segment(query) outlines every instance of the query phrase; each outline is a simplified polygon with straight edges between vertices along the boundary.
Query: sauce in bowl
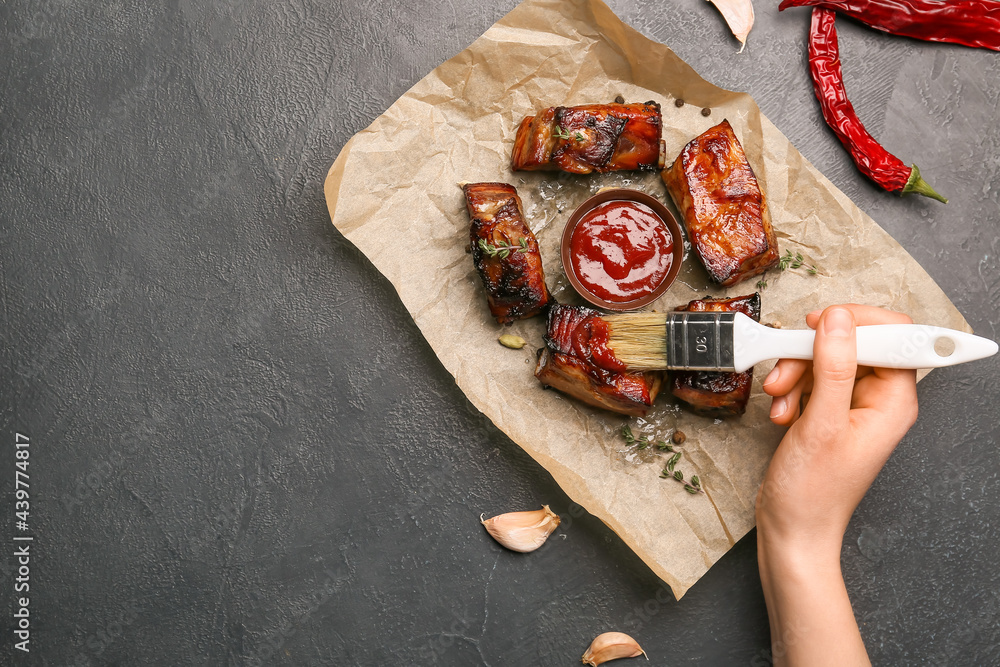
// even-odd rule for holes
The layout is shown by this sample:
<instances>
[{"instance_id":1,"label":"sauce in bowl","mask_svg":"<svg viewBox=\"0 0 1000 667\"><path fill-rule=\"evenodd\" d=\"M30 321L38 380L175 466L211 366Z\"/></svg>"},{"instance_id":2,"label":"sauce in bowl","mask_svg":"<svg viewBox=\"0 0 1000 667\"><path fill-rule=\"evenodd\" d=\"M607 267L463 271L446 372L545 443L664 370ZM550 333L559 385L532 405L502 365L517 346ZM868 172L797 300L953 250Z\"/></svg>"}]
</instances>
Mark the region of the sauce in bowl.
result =
<instances>
[{"instance_id":1,"label":"sauce in bowl","mask_svg":"<svg viewBox=\"0 0 1000 667\"><path fill-rule=\"evenodd\" d=\"M573 228L569 243L571 270L581 285L599 299L614 304L627 304L652 294L666 279L674 263L674 237L664 220L646 204L630 200L611 200L597 205L582 216Z\"/></svg>"}]
</instances>

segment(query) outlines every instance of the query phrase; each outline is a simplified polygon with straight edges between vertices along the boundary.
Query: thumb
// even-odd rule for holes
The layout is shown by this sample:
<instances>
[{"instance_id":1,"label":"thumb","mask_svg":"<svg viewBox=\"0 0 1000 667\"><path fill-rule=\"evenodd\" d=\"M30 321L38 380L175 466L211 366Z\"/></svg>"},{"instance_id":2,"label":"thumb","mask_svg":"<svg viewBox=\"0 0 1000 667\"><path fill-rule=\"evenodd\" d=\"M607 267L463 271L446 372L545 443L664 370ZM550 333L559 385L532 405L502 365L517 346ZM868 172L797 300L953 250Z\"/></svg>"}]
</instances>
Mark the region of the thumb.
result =
<instances>
[{"instance_id":1,"label":"thumb","mask_svg":"<svg viewBox=\"0 0 1000 667\"><path fill-rule=\"evenodd\" d=\"M834 426L843 426L847 423L857 371L857 356L855 320L850 310L837 306L831 306L823 312L817 326L814 347L813 373L814 379L812 395L803 416L820 417ZM812 412L821 414L808 415L812 407Z\"/></svg>"}]
</instances>

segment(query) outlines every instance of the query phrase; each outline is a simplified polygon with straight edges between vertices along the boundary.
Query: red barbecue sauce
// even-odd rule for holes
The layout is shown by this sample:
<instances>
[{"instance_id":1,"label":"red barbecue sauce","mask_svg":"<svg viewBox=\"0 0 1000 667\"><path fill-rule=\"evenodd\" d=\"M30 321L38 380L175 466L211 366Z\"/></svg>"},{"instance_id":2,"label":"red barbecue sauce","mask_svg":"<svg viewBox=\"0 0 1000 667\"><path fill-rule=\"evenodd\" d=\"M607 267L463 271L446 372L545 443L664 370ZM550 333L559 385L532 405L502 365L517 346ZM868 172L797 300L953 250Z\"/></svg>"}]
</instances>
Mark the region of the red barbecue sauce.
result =
<instances>
[{"instance_id":1,"label":"red barbecue sauce","mask_svg":"<svg viewBox=\"0 0 1000 667\"><path fill-rule=\"evenodd\" d=\"M613 200L599 205L583 216L575 227L570 240L572 269L583 286L599 298L612 303L626 303L651 293L666 277L672 265L674 239L664 223L649 207L635 201Z\"/></svg>"},{"instance_id":2,"label":"red barbecue sauce","mask_svg":"<svg viewBox=\"0 0 1000 667\"><path fill-rule=\"evenodd\" d=\"M572 344L574 352L579 358L590 360L593 364L602 369L619 373L625 372L628 368L615 355L613 350L608 346L609 340L609 330L607 322L598 315L592 315L579 325L573 333Z\"/></svg>"}]
</instances>

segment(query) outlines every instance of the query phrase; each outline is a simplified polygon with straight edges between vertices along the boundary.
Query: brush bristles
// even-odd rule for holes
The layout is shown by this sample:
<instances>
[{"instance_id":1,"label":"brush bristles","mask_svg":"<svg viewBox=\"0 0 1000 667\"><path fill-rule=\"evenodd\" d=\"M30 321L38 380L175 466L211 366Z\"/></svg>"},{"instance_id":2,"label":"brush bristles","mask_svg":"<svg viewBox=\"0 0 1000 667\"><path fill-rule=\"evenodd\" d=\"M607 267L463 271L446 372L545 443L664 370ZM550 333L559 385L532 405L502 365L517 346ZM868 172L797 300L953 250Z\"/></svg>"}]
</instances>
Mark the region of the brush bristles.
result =
<instances>
[{"instance_id":1,"label":"brush bristles","mask_svg":"<svg viewBox=\"0 0 1000 667\"><path fill-rule=\"evenodd\" d=\"M613 351L615 356L632 371L663 370L667 368L667 344L666 313L636 313L634 314L608 315L602 318L608 323L609 335L608 345Z\"/></svg>"}]
</instances>

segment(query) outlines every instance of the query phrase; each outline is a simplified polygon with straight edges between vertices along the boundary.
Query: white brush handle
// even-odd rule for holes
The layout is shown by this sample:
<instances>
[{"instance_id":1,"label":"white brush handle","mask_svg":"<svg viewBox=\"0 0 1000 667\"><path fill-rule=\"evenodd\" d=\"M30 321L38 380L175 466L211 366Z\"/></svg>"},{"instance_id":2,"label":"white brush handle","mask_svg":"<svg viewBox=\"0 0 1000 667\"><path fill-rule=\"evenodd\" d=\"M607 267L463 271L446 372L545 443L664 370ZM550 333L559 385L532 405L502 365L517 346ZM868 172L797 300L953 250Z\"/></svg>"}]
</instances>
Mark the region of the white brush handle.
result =
<instances>
[{"instance_id":1,"label":"white brush handle","mask_svg":"<svg viewBox=\"0 0 1000 667\"><path fill-rule=\"evenodd\" d=\"M856 327L858 365L887 368L914 369L944 367L984 358L997 353L998 347L996 342L964 332L933 326L913 324L864 325ZM739 373L764 360L783 358L812 360L815 335L814 330L781 330L764 326L737 312L734 324L734 366ZM955 346L951 354L941 355L935 349L935 344L940 340L948 340Z\"/></svg>"}]
</instances>

